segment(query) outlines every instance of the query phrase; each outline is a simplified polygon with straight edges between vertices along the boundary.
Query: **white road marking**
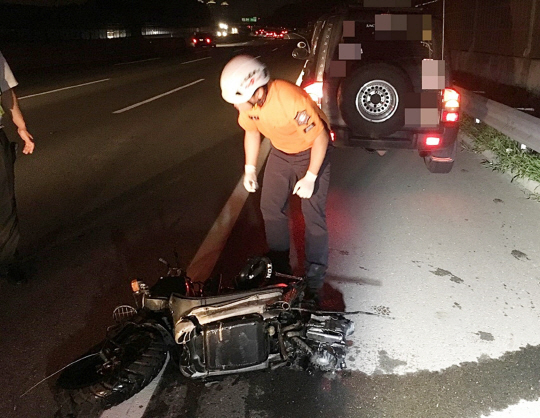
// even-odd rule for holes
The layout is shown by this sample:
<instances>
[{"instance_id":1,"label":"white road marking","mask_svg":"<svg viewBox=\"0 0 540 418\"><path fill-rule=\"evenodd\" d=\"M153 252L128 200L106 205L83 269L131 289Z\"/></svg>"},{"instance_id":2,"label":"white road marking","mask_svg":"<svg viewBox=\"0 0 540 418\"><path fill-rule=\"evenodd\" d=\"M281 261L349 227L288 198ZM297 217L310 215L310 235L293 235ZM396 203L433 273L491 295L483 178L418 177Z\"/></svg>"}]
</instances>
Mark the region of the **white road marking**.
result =
<instances>
[{"instance_id":1,"label":"white road marking","mask_svg":"<svg viewBox=\"0 0 540 418\"><path fill-rule=\"evenodd\" d=\"M61 88L48 91L29 95L24 96L17 98L20 100L33 97L49 94L61 91L80 87L94 84L103 82L111 80L109 79L111 78L108 78L95 81L80 84Z\"/></svg>"},{"instance_id":2,"label":"white road marking","mask_svg":"<svg viewBox=\"0 0 540 418\"><path fill-rule=\"evenodd\" d=\"M273 52L279 49L277 48L275 48L271 51Z\"/></svg>"},{"instance_id":3,"label":"white road marking","mask_svg":"<svg viewBox=\"0 0 540 418\"><path fill-rule=\"evenodd\" d=\"M216 44L216 47L234 47L247 45L251 42L249 41L245 42L242 42L226 44Z\"/></svg>"},{"instance_id":4,"label":"white road marking","mask_svg":"<svg viewBox=\"0 0 540 418\"><path fill-rule=\"evenodd\" d=\"M135 108L161 98L174 93L183 89L204 81L206 79L200 79L193 82L177 88L164 93L153 97L143 101L129 106L119 110L112 112L114 114L119 114Z\"/></svg>"},{"instance_id":5,"label":"white road marking","mask_svg":"<svg viewBox=\"0 0 540 418\"><path fill-rule=\"evenodd\" d=\"M299 86L301 85L303 78L304 74L304 70L302 70L299 76L296 81L296 85Z\"/></svg>"},{"instance_id":6,"label":"white road marking","mask_svg":"<svg viewBox=\"0 0 540 418\"><path fill-rule=\"evenodd\" d=\"M213 57L205 57L203 58L197 59L185 62L180 63L182 64L182 65L191 63L200 61L203 60L210 59Z\"/></svg>"},{"instance_id":7,"label":"white road marking","mask_svg":"<svg viewBox=\"0 0 540 418\"><path fill-rule=\"evenodd\" d=\"M520 400L520 402L505 409L501 411L496 411L487 416L483 415L481 418L513 418L517 417L522 418L538 418L540 409L540 401L529 402L529 401Z\"/></svg>"},{"instance_id":8,"label":"white road marking","mask_svg":"<svg viewBox=\"0 0 540 418\"><path fill-rule=\"evenodd\" d=\"M169 355L167 355L167 359L162 369L158 375L141 391L127 400L116 406L104 411L100 417L101 418L119 418L123 417L136 418L141 418L148 406L150 400L154 393L169 362Z\"/></svg>"},{"instance_id":9,"label":"white road marking","mask_svg":"<svg viewBox=\"0 0 540 418\"><path fill-rule=\"evenodd\" d=\"M154 57L156 58L152 58L140 60L127 62L123 62L114 64L115 66L126 65L131 64L144 62L158 60L162 58L158 57Z\"/></svg>"},{"instance_id":10,"label":"white road marking","mask_svg":"<svg viewBox=\"0 0 540 418\"><path fill-rule=\"evenodd\" d=\"M262 56L258 55L260 56L256 56L255 59L258 59Z\"/></svg>"},{"instance_id":11,"label":"white road marking","mask_svg":"<svg viewBox=\"0 0 540 418\"><path fill-rule=\"evenodd\" d=\"M331 248L327 282L343 295L346 310L389 310L393 320L375 317L356 317L348 364L349 368L370 375L381 373L400 375L422 371L442 371L467 362L475 363L482 359L498 359L523 347L540 345L539 321L538 234L540 207L532 202L526 203L521 190L505 185L501 176L480 172L479 156L465 152L460 154L460 167L467 168L475 178L482 176L480 180L472 182L460 175L437 182L438 186L423 179L417 181L406 168L400 167L399 174L380 171L360 195L340 193L341 188L349 185L335 185L334 193L329 193L327 205ZM462 199L463 193L493 202L504 202L504 209L483 212L482 204L472 198ZM407 192L396 196L403 184L409 184ZM514 249L526 250L527 257L516 250L517 256L510 252ZM353 263L347 260L361 260L361 266ZM425 188L412 189L423 183Z\"/></svg>"},{"instance_id":12,"label":"white road marking","mask_svg":"<svg viewBox=\"0 0 540 418\"><path fill-rule=\"evenodd\" d=\"M190 278L195 281L204 281L210 276L231 232L248 196L248 194L243 185L243 177L241 177L234 190L206 237L187 269L187 273ZM270 149L270 143L266 138L261 144L257 166L257 174L260 171Z\"/></svg>"}]
</instances>

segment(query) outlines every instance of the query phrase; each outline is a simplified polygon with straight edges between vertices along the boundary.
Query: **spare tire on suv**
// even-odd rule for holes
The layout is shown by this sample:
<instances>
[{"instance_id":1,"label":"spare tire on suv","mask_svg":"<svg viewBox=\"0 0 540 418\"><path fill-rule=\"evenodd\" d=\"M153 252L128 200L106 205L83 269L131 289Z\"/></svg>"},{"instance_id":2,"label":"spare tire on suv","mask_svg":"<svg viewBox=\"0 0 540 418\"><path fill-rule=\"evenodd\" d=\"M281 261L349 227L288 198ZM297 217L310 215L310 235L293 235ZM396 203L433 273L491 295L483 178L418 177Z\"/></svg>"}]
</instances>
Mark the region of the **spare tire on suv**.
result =
<instances>
[{"instance_id":1,"label":"spare tire on suv","mask_svg":"<svg viewBox=\"0 0 540 418\"><path fill-rule=\"evenodd\" d=\"M360 66L352 74L342 80L338 92L338 103L342 118L356 134L376 138L392 134L402 128L405 122L405 96L414 90L408 76L400 69L387 63L373 63Z\"/></svg>"}]
</instances>

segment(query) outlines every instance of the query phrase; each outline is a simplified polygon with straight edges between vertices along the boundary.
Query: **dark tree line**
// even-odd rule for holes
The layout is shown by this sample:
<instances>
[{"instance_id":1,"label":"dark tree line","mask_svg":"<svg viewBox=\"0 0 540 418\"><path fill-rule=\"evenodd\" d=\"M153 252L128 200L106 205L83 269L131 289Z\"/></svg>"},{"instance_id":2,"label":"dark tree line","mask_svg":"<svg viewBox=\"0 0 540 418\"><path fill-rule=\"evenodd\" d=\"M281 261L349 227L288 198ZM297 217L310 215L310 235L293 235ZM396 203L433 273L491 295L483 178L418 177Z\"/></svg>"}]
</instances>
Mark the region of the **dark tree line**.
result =
<instances>
[{"instance_id":1,"label":"dark tree line","mask_svg":"<svg viewBox=\"0 0 540 418\"><path fill-rule=\"evenodd\" d=\"M83 4L75 4L63 6L29 6L0 4L0 37L3 43L9 41L32 41L61 39L78 30L99 29L112 26L125 28L134 36L139 35L142 27L146 25L159 27L176 28L206 26L212 24L212 18L207 6L195 0L90 0Z\"/></svg>"},{"instance_id":2,"label":"dark tree line","mask_svg":"<svg viewBox=\"0 0 540 418\"><path fill-rule=\"evenodd\" d=\"M347 5L362 5L364 0L304 0L300 2L286 5L276 10L272 16L264 20L263 24L269 24L275 26L298 27L305 27L310 22L316 21L320 16ZM411 6L414 7L426 4L424 9L428 13L436 15L441 13L442 0L437 1L429 0L411 0ZM391 13L391 7L387 10Z\"/></svg>"},{"instance_id":3,"label":"dark tree line","mask_svg":"<svg viewBox=\"0 0 540 418\"><path fill-rule=\"evenodd\" d=\"M331 11L344 2L341 0L305 0L300 2L285 5L275 11L273 15L265 20L265 23L275 26L296 27L306 27L308 23L317 20L318 17Z\"/></svg>"}]
</instances>

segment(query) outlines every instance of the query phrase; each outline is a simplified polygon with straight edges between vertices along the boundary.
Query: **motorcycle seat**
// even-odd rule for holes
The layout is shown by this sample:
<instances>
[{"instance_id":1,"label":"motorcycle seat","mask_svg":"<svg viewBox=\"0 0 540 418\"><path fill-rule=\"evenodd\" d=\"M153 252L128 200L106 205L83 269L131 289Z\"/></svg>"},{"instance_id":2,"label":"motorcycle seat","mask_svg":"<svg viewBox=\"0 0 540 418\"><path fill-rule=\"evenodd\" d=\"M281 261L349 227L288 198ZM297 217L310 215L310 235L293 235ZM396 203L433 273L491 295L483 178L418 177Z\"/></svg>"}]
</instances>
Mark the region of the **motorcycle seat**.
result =
<instances>
[{"instance_id":1,"label":"motorcycle seat","mask_svg":"<svg viewBox=\"0 0 540 418\"><path fill-rule=\"evenodd\" d=\"M179 294L173 293L170 298L169 305L173 312L174 317L178 318L183 316L193 309L195 308L222 304L242 299L255 295L259 295L275 293L277 291L281 291L283 294L283 287L278 285L263 288L245 291L240 291L228 294L206 297L189 297Z\"/></svg>"}]
</instances>

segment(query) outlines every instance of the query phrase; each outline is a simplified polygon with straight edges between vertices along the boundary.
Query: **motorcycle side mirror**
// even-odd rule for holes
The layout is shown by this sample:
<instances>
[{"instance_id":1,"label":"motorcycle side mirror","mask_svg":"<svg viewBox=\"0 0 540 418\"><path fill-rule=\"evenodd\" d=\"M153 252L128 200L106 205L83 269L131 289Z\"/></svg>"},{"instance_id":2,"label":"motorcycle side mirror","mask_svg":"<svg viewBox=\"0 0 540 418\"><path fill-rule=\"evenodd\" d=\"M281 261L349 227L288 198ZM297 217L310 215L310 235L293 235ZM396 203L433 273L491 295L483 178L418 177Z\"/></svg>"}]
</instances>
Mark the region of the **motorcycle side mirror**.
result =
<instances>
[{"instance_id":1,"label":"motorcycle side mirror","mask_svg":"<svg viewBox=\"0 0 540 418\"><path fill-rule=\"evenodd\" d=\"M293 50L292 55L293 58L301 60L305 60L308 59L309 55L310 55L307 49L298 47ZM300 42L299 44L303 43L304 42Z\"/></svg>"}]
</instances>

